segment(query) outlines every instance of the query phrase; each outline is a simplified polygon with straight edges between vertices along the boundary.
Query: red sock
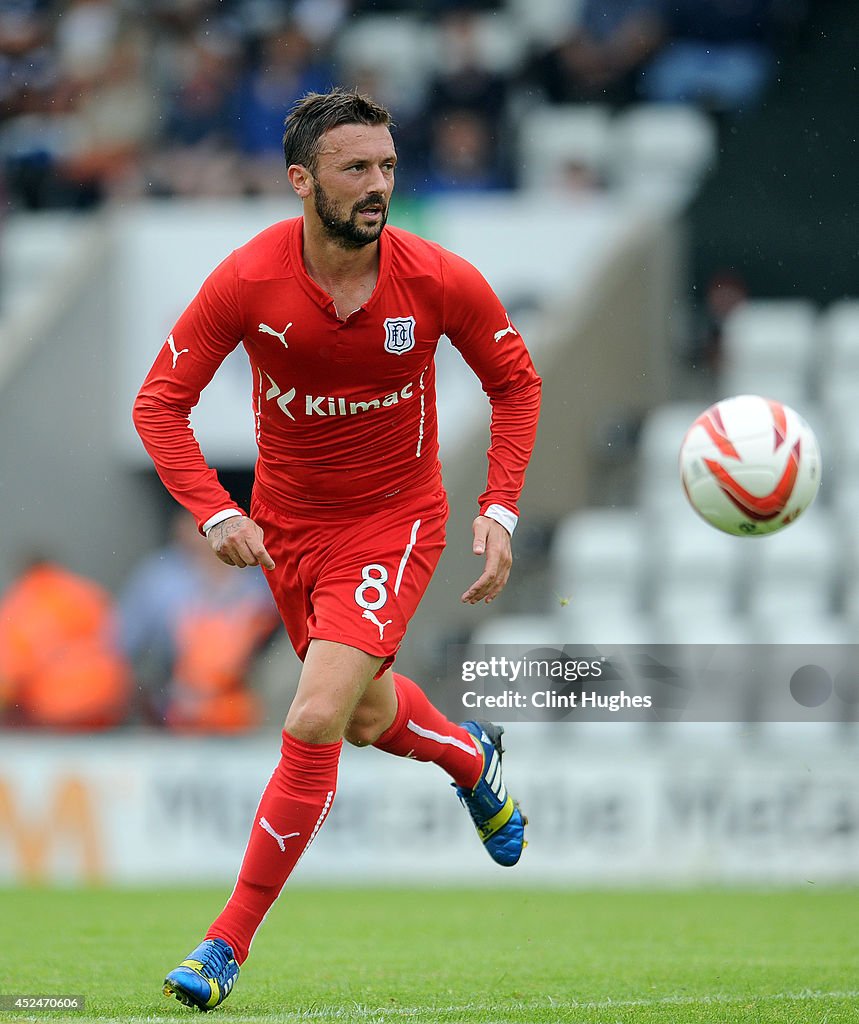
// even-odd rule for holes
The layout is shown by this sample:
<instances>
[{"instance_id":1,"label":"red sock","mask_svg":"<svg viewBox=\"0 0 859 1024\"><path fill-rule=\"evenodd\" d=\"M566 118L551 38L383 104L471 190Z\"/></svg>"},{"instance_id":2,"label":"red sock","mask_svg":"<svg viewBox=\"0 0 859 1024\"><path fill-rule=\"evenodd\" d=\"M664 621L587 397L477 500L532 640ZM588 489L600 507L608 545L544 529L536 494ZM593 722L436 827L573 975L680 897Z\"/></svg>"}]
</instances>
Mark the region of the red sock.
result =
<instances>
[{"instance_id":1,"label":"red sock","mask_svg":"<svg viewBox=\"0 0 859 1024\"><path fill-rule=\"evenodd\" d=\"M292 870L323 824L331 806L336 789L337 769L342 742L315 745L302 742L284 732L280 760L263 792L235 887L224 909L208 930L206 938L219 937L229 943L239 964L247 958L252 939L265 915L278 896Z\"/></svg>"},{"instance_id":2,"label":"red sock","mask_svg":"<svg viewBox=\"0 0 859 1024\"><path fill-rule=\"evenodd\" d=\"M459 786L471 788L476 784L482 769L482 759L470 734L463 728L447 720L430 702L418 685L408 678L397 673L393 673L398 705L394 721L387 731L373 745L386 752L399 756L434 762L446 771Z\"/></svg>"}]
</instances>

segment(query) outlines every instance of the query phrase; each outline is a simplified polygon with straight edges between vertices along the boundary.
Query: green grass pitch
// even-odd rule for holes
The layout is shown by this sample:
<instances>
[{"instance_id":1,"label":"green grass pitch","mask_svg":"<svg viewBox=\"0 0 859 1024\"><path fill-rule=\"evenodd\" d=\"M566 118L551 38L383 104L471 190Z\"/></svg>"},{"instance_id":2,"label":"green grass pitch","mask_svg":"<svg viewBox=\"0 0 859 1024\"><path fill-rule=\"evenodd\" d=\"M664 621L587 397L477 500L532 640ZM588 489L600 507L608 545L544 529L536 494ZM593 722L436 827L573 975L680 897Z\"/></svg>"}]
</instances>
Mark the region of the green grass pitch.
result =
<instances>
[{"instance_id":1,"label":"green grass pitch","mask_svg":"<svg viewBox=\"0 0 859 1024\"><path fill-rule=\"evenodd\" d=\"M229 1022L337 1022L343 1024L534 1024L563 1021L572 1024L856 1024L859 1020L859 891L811 887L798 891L577 892L524 889L287 889L265 923L231 996L210 1020ZM228 894L223 890L0 890L0 993L84 994L87 1008L80 1013L0 1013L2 1020L65 1022L169 1022L198 1019L196 1013L160 995L162 977L195 945Z\"/></svg>"}]
</instances>

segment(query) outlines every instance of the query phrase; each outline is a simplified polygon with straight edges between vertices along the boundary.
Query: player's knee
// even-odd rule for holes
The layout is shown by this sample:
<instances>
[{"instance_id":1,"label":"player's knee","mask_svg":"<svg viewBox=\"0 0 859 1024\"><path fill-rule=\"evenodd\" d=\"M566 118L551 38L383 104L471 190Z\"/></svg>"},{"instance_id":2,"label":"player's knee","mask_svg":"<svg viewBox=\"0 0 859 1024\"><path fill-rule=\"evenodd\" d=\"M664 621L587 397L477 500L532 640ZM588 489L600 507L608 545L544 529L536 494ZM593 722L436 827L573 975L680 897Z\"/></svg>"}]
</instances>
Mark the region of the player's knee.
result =
<instances>
[{"instance_id":1,"label":"player's knee","mask_svg":"<svg viewBox=\"0 0 859 1024\"><path fill-rule=\"evenodd\" d=\"M384 724L376 713L358 711L353 717L348 724L343 737L351 744L360 747L371 745L377 741L384 730Z\"/></svg>"},{"instance_id":2,"label":"player's knee","mask_svg":"<svg viewBox=\"0 0 859 1024\"><path fill-rule=\"evenodd\" d=\"M333 709L321 702L308 702L301 705L291 707L284 726L286 732L306 743L322 743L335 742L343 736L343 718Z\"/></svg>"}]
</instances>

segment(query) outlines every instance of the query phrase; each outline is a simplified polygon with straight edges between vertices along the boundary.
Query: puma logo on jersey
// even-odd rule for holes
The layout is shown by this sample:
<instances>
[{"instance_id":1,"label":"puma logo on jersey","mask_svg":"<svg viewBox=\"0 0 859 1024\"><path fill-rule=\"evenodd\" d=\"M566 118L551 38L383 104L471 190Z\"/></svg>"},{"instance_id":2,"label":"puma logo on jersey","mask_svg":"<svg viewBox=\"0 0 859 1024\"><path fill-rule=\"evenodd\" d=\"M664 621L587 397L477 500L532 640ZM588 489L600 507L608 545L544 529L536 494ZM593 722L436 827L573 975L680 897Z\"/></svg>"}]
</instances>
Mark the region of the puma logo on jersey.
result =
<instances>
[{"instance_id":1,"label":"puma logo on jersey","mask_svg":"<svg viewBox=\"0 0 859 1024\"><path fill-rule=\"evenodd\" d=\"M514 335L518 335L518 331L513 327L510 321L509 314L506 314L507 326L506 328L494 333L494 342L499 342L502 337L509 334Z\"/></svg>"},{"instance_id":2,"label":"puma logo on jersey","mask_svg":"<svg viewBox=\"0 0 859 1024\"><path fill-rule=\"evenodd\" d=\"M168 345L172 354L172 368L175 369L178 360L181 355L190 352L188 348L177 350L172 332L168 337L167 342Z\"/></svg>"},{"instance_id":3,"label":"puma logo on jersey","mask_svg":"<svg viewBox=\"0 0 859 1024\"><path fill-rule=\"evenodd\" d=\"M285 853L285 840L299 836L300 832L297 832L281 835L276 832L265 817L261 817L259 822L260 827L275 839L281 851Z\"/></svg>"},{"instance_id":4,"label":"puma logo on jersey","mask_svg":"<svg viewBox=\"0 0 859 1024\"><path fill-rule=\"evenodd\" d=\"M258 331L278 338L286 349L289 347L285 339L285 336L288 330L293 326L293 322L289 322L281 333L263 322L258 325Z\"/></svg>"},{"instance_id":5,"label":"puma logo on jersey","mask_svg":"<svg viewBox=\"0 0 859 1024\"><path fill-rule=\"evenodd\" d=\"M380 640L384 640L384 630L388 624L391 624L393 620L388 620L383 623L378 619L373 611L369 610L364 610L361 617L370 621L376 625L379 630L380 636Z\"/></svg>"}]
</instances>

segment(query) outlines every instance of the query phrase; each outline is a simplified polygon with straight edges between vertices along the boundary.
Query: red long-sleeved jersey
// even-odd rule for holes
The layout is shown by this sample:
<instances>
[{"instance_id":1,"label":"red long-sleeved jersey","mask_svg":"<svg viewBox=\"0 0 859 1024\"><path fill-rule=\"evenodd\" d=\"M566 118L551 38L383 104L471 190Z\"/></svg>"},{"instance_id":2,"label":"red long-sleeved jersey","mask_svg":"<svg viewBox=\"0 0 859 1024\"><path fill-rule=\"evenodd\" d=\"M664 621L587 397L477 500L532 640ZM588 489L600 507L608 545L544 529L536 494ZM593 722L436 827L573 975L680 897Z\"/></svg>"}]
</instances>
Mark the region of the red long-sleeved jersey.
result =
<instances>
[{"instance_id":1,"label":"red long-sleeved jersey","mask_svg":"<svg viewBox=\"0 0 859 1024\"><path fill-rule=\"evenodd\" d=\"M541 384L524 343L489 285L472 265L443 248L400 229L386 227L381 236L379 274L371 299L345 319L338 318L332 298L308 276L303 263L303 221L300 217L275 224L232 253L212 273L174 327L141 388L134 407L134 423L167 489L203 524L222 510L237 507L204 459L189 423L190 412L222 361L241 341L249 355L254 381L253 404L259 453L255 483L261 498L274 507L322 517L349 516L386 499L432 495L440 490L434 356L440 335L447 335L480 379L492 405L488 484L478 503L482 512L495 503L515 514L535 436Z\"/></svg>"}]
</instances>

